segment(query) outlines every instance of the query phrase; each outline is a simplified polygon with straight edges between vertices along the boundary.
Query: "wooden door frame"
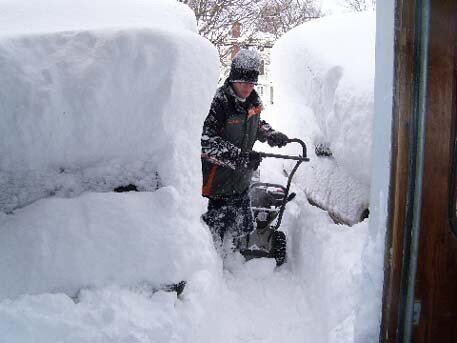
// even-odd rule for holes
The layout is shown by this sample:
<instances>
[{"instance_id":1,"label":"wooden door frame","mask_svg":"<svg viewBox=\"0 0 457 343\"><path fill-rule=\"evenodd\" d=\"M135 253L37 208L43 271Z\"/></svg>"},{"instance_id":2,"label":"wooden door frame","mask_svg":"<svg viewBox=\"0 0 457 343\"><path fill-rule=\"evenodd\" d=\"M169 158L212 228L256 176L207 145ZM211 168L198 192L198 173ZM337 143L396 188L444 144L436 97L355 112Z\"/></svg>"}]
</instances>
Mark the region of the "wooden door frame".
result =
<instances>
[{"instance_id":1,"label":"wooden door frame","mask_svg":"<svg viewBox=\"0 0 457 343\"><path fill-rule=\"evenodd\" d=\"M457 329L457 325L453 328L444 323L450 316L454 318L456 312L441 316L438 308L434 308L433 302L443 301L442 297L427 294L434 291L438 292L434 283L430 281L430 274L434 273L428 260L434 258L442 258L437 264L454 272L455 266L448 256L445 262L444 251L429 252L431 244L439 238L448 249L455 248L449 232L442 232L448 229L449 221L440 214L441 221L445 220L446 224L436 223L437 217L431 211L438 212L442 206L431 202L433 186L426 182L433 174L435 166L440 165L440 172L446 171L445 185L440 188L440 197L449 193L450 166L452 147L448 131L444 132L442 138L436 135L437 120L441 126L455 108L455 67L453 63L449 74L443 73L443 68L450 68L449 59L454 61L457 23L457 16L450 16L445 13L457 14L457 5L454 0L428 1L398 0L395 5L394 69L391 168L385 254L385 271L380 341L387 343L410 341L405 331L411 330L413 342L451 342ZM426 87L425 136L424 153L417 156L417 144L421 134L417 129L417 99L421 100L420 90L417 83L421 80L418 76L418 46L423 42L424 26L419 12L424 9L424 4L430 6L428 13L430 17L426 40L428 48L426 71ZM412 288L412 296L422 302L422 313L418 325L413 327L405 318L412 313L411 305L407 300ZM420 158L424 159L423 169L424 177L419 184L415 181L420 170L415 169ZM415 254L414 242L410 238L415 232L417 236L419 259ZM412 262L417 262L417 279L415 269L410 267ZM453 332L439 332L440 325ZM449 298L452 304L457 303L456 296ZM415 209L414 204L418 197L421 202ZM414 218L418 218L415 229ZM446 284L441 280L440 287ZM452 91L448 91L450 82ZM437 142L437 146L429 145ZM447 202L445 208L447 213Z\"/></svg>"}]
</instances>

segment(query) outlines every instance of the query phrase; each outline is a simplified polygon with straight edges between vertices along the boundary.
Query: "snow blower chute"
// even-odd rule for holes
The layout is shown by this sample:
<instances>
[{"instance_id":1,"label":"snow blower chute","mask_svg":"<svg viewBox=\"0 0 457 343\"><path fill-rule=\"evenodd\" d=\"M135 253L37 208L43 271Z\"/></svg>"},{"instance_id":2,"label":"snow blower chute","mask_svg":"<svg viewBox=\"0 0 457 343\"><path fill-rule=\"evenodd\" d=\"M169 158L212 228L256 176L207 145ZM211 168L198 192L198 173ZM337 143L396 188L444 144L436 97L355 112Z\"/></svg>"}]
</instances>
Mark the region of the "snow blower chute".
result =
<instances>
[{"instance_id":1,"label":"snow blower chute","mask_svg":"<svg viewBox=\"0 0 457 343\"><path fill-rule=\"evenodd\" d=\"M238 242L238 247L240 252L247 260L260 257L275 258L277 266L282 265L286 259L286 236L279 228L281 224L283 214L287 203L297 196L294 192L289 194L292 179L295 173L302 162L308 161L306 145L301 139L289 139L288 143L298 142L302 147L303 151L303 155L299 156L294 156L266 153L260 153L263 158L269 157L293 160L297 161L288 178L287 187L277 184L257 182L250 185L251 206L255 220L256 227L254 231L240 238Z\"/></svg>"}]
</instances>

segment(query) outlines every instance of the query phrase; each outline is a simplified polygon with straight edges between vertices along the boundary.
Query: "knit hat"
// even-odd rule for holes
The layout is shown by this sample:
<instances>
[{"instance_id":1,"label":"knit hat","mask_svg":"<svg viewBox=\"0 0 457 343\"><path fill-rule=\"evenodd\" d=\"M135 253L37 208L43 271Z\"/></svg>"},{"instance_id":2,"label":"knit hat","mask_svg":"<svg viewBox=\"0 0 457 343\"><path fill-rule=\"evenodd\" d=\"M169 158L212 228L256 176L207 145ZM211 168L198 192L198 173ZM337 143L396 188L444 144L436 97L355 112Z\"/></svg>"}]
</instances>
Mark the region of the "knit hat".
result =
<instances>
[{"instance_id":1,"label":"knit hat","mask_svg":"<svg viewBox=\"0 0 457 343\"><path fill-rule=\"evenodd\" d=\"M231 64L231 68L229 76L229 81L234 82L257 83L260 70L260 58L259 54L255 51L245 49L241 49L238 53L233 59Z\"/></svg>"}]
</instances>

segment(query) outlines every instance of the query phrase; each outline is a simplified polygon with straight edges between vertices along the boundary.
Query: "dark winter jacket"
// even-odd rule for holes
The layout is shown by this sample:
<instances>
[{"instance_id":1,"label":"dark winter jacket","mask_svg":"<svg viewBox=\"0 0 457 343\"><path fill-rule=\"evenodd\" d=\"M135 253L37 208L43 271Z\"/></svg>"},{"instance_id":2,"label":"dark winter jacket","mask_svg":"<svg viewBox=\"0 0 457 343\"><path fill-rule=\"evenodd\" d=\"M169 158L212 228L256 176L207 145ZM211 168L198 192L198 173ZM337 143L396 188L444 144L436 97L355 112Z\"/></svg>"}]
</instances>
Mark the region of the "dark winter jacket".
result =
<instances>
[{"instance_id":1,"label":"dark winter jacket","mask_svg":"<svg viewBox=\"0 0 457 343\"><path fill-rule=\"evenodd\" d=\"M269 124L259 119L262 108L262 103L255 89L244 102L236 96L229 82L227 81L218 89L214 98L208 115L205 121L201 140L202 152L202 164L203 180L202 195L211 198L217 198L240 195L246 191L249 185L253 171L239 166L240 157L251 150L256 140L265 141L270 133L274 131Z\"/></svg>"}]
</instances>

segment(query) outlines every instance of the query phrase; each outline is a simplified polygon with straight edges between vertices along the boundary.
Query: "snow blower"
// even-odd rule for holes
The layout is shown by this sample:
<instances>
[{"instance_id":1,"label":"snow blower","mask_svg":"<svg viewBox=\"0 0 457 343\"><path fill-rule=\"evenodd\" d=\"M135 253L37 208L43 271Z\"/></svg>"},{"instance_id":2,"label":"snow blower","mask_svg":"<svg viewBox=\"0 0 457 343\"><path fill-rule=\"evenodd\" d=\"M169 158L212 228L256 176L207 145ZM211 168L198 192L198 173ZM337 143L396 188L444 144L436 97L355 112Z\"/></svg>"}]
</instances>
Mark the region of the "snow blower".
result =
<instances>
[{"instance_id":1,"label":"snow blower","mask_svg":"<svg viewBox=\"0 0 457 343\"><path fill-rule=\"evenodd\" d=\"M286 261L286 236L279 228L281 224L283 214L287 203L296 197L295 193L289 193L292 179L295 173L302 162L309 161L305 143L299 139L289 139L288 143L298 142L302 147L303 151L303 155L299 156L294 156L266 153L260 153L263 158L269 157L293 160L297 161L288 178L287 187L277 184L257 182L251 184L250 188L251 206L255 220L255 231L241 237L238 242L238 247L241 254L248 260L254 258L259 258L263 257L275 259L278 267Z\"/></svg>"}]
</instances>

